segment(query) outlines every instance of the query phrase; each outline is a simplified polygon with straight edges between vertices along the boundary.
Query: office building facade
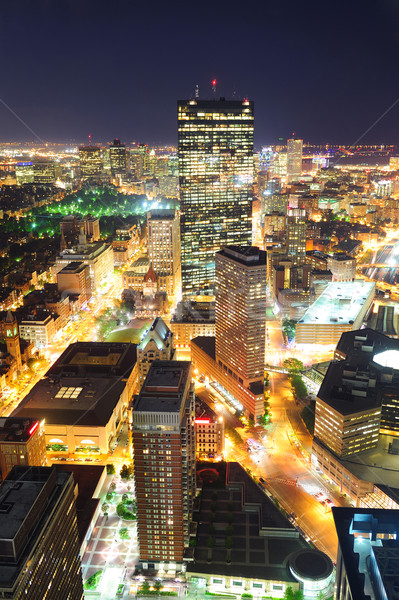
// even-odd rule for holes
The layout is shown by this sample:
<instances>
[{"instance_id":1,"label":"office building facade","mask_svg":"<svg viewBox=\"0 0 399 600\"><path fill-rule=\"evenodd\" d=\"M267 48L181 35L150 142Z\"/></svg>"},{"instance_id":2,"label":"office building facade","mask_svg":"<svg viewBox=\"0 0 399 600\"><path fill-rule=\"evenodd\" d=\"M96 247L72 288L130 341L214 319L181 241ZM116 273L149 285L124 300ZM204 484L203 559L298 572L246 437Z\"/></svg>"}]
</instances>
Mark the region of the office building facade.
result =
<instances>
[{"instance_id":1,"label":"office building facade","mask_svg":"<svg viewBox=\"0 0 399 600\"><path fill-rule=\"evenodd\" d=\"M294 181L298 180L301 174L302 170L302 156L303 140L299 139L289 139L287 142L287 177L288 181Z\"/></svg>"},{"instance_id":2,"label":"office building facade","mask_svg":"<svg viewBox=\"0 0 399 600\"><path fill-rule=\"evenodd\" d=\"M306 260L306 213L304 209L298 208L293 208L289 207L287 211L286 232L286 251L288 256L292 262L293 265L304 264Z\"/></svg>"},{"instance_id":3,"label":"office building facade","mask_svg":"<svg viewBox=\"0 0 399 600\"><path fill-rule=\"evenodd\" d=\"M160 291L165 291L169 297L180 297L181 293L181 254L180 231L179 216L176 210L150 210L147 214L148 246L148 256L151 264L155 272L159 278L159 283Z\"/></svg>"},{"instance_id":4,"label":"office building facade","mask_svg":"<svg viewBox=\"0 0 399 600\"><path fill-rule=\"evenodd\" d=\"M114 263L112 246L99 242L85 244L79 245L72 248L68 248L60 252L56 259L56 264L52 267L53 275L57 275L65 266L73 262L79 262L83 263L89 267L91 283L91 289L94 294L102 282L112 275L114 270Z\"/></svg>"},{"instance_id":5,"label":"office building facade","mask_svg":"<svg viewBox=\"0 0 399 600\"><path fill-rule=\"evenodd\" d=\"M90 276L90 267L82 262L74 261L64 266L57 274L57 287L58 291L66 295L70 294L80 296L82 303L87 301L91 298L92 292L92 284Z\"/></svg>"},{"instance_id":6,"label":"office building facade","mask_svg":"<svg viewBox=\"0 0 399 600\"><path fill-rule=\"evenodd\" d=\"M227 376L236 380L237 384L246 388L260 390L263 395L265 353L266 317L266 252L250 246L246 247L228 246L216 254L215 317L215 355L216 361L224 370ZM252 415L254 410L249 410Z\"/></svg>"},{"instance_id":7,"label":"office building facade","mask_svg":"<svg viewBox=\"0 0 399 600\"><path fill-rule=\"evenodd\" d=\"M191 363L179 361L154 361L151 366L141 391L133 406L132 417L132 426L134 453L134 472L137 502L138 535L140 564L145 568L173 570L181 568L189 535L189 526L192 515L192 508L195 491L195 468L194 387L191 381Z\"/></svg>"},{"instance_id":8,"label":"office building facade","mask_svg":"<svg viewBox=\"0 0 399 600\"><path fill-rule=\"evenodd\" d=\"M3 480L15 465L47 466L45 437L44 430L44 423L35 419L25 418L6 417L8 418L0 418L0 473Z\"/></svg>"},{"instance_id":9,"label":"office building facade","mask_svg":"<svg viewBox=\"0 0 399 600\"><path fill-rule=\"evenodd\" d=\"M399 450L399 342L369 328L343 333L335 351L335 360L331 362L325 375L316 400L314 437L312 448L312 462L318 467L358 504L364 496L372 492L374 483L381 483L381 465L383 465L384 481L386 485L396 487L397 473L397 456Z\"/></svg>"},{"instance_id":10,"label":"office building facade","mask_svg":"<svg viewBox=\"0 0 399 600\"><path fill-rule=\"evenodd\" d=\"M109 148L109 154L111 174L114 176L117 175L125 175L127 171L128 162L128 152L125 145L121 143L120 139L115 139Z\"/></svg>"},{"instance_id":11,"label":"office building facade","mask_svg":"<svg viewBox=\"0 0 399 600\"><path fill-rule=\"evenodd\" d=\"M79 149L79 159L81 174L81 179L96 178L101 177L103 171L103 167L102 148L95 146L80 146Z\"/></svg>"},{"instance_id":12,"label":"office building facade","mask_svg":"<svg viewBox=\"0 0 399 600\"><path fill-rule=\"evenodd\" d=\"M183 297L193 296L213 289L215 269L214 256L225 245L250 245L252 238L252 222L251 215L253 171L254 102L217 100L194 100L178 102L178 143L182 252L182 277Z\"/></svg>"},{"instance_id":13,"label":"office building facade","mask_svg":"<svg viewBox=\"0 0 399 600\"><path fill-rule=\"evenodd\" d=\"M74 490L74 479L71 473L58 473L54 467L20 467L14 468L0 486L0 529L1 533L0 556L0 597L16 600L60 600L83 600L83 590Z\"/></svg>"}]
</instances>

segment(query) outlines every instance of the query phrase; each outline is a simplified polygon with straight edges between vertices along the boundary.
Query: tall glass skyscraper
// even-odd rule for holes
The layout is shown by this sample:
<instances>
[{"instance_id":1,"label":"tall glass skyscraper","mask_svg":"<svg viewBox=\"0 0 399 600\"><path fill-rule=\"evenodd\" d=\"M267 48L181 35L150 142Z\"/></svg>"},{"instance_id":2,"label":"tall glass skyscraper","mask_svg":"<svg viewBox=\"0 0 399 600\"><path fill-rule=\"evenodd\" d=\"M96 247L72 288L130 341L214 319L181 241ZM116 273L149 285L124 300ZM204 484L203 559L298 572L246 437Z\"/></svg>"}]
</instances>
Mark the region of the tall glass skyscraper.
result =
<instances>
[{"instance_id":1,"label":"tall glass skyscraper","mask_svg":"<svg viewBox=\"0 0 399 600\"><path fill-rule=\"evenodd\" d=\"M299 179L302 171L302 156L303 140L299 139L288 139L287 142L287 175L288 181L295 181Z\"/></svg>"},{"instance_id":2,"label":"tall glass skyscraper","mask_svg":"<svg viewBox=\"0 0 399 600\"><path fill-rule=\"evenodd\" d=\"M181 210L182 282L183 297L188 297L213 289L215 273L215 252L227 245L251 246L252 233L251 208L253 193L253 159L254 103L247 101L221 100L191 100L178 102L178 149Z\"/></svg>"}]
</instances>

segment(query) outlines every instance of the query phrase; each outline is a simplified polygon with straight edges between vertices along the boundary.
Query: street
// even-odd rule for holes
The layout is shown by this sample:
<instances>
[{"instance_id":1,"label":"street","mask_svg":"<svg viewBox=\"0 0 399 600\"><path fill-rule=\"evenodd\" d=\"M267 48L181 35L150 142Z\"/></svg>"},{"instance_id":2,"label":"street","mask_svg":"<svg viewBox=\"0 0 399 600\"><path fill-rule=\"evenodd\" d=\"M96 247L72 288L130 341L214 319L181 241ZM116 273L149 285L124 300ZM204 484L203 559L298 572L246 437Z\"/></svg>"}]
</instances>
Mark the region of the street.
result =
<instances>
[{"instance_id":1,"label":"street","mask_svg":"<svg viewBox=\"0 0 399 600\"><path fill-rule=\"evenodd\" d=\"M297 406L292 396L289 383L285 375L271 373L271 389L270 400L272 423L265 428L257 427L246 429L240 423L238 431L244 440L253 439L262 444L261 450L243 451L234 447L230 441L226 443L226 459L240 462L258 480L263 479L262 485L267 493L271 495L292 518L294 523L305 536L312 541L317 548L326 552L335 563L337 550L337 539L330 508L319 501L313 494L322 492L336 505L349 504L337 489L329 486L328 482L319 474L312 470L310 464L311 437L298 415L303 405ZM237 419L219 404L209 402L209 392L204 387L196 392L203 400L208 401L217 414L222 415L232 426L237 427Z\"/></svg>"}]
</instances>

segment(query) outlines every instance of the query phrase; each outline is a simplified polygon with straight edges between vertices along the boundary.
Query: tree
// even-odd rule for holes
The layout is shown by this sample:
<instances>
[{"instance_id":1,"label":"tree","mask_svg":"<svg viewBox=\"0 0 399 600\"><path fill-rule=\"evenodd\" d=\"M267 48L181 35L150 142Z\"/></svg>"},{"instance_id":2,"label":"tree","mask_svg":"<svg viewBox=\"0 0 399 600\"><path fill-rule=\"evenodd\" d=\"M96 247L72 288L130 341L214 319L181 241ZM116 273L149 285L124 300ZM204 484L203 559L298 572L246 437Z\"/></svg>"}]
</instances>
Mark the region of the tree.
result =
<instances>
[{"instance_id":1,"label":"tree","mask_svg":"<svg viewBox=\"0 0 399 600\"><path fill-rule=\"evenodd\" d=\"M212 536L208 537L206 544L208 548L213 548L215 545L215 540Z\"/></svg>"},{"instance_id":2,"label":"tree","mask_svg":"<svg viewBox=\"0 0 399 600\"><path fill-rule=\"evenodd\" d=\"M109 504L105 502L104 501L101 507L101 508L103 512L104 516L108 516Z\"/></svg>"},{"instance_id":3,"label":"tree","mask_svg":"<svg viewBox=\"0 0 399 600\"><path fill-rule=\"evenodd\" d=\"M283 598L283 600L303 600L304 596L303 591L298 589L299 590L294 591L292 587L288 586L285 591Z\"/></svg>"},{"instance_id":4,"label":"tree","mask_svg":"<svg viewBox=\"0 0 399 600\"><path fill-rule=\"evenodd\" d=\"M161 580L156 579L154 583L154 587L155 591L159 592L163 587Z\"/></svg>"},{"instance_id":5,"label":"tree","mask_svg":"<svg viewBox=\"0 0 399 600\"><path fill-rule=\"evenodd\" d=\"M307 398L308 394L306 386L303 381L300 375L296 374L291 377L291 384L293 391L295 397L299 400L304 400Z\"/></svg>"},{"instance_id":6,"label":"tree","mask_svg":"<svg viewBox=\"0 0 399 600\"><path fill-rule=\"evenodd\" d=\"M120 474L121 479L129 480L131 478L132 474L132 467L133 466L124 464L121 469Z\"/></svg>"},{"instance_id":7,"label":"tree","mask_svg":"<svg viewBox=\"0 0 399 600\"><path fill-rule=\"evenodd\" d=\"M107 467L107 474L110 475L114 475L115 473L115 466L112 464L107 464L106 469Z\"/></svg>"},{"instance_id":8,"label":"tree","mask_svg":"<svg viewBox=\"0 0 399 600\"><path fill-rule=\"evenodd\" d=\"M267 389L269 387L270 383L270 376L269 372L265 371L264 374L264 385Z\"/></svg>"},{"instance_id":9,"label":"tree","mask_svg":"<svg viewBox=\"0 0 399 600\"><path fill-rule=\"evenodd\" d=\"M289 339L287 340L289 341L293 340L295 337L296 325L297 321L293 320L285 319L283 319L282 324L282 329L284 336Z\"/></svg>"},{"instance_id":10,"label":"tree","mask_svg":"<svg viewBox=\"0 0 399 600\"><path fill-rule=\"evenodd\" d=\"M271 421L270 416L266 413L263 415L261 415L257 417L257 423L260 425L265 426L271 423Z\"/></svg>"},{"instance_id":11,"label":"tree","mask_svg":"<svg viewBox=\"0 0 399 600\"><path fill-rule=\"evenodd\" d=\"M315 400L311 400L309 404L304 407L301 413L301 416L309 432L313 435L314 431L315 417L315 407L316 403Z\"/></svg>"},{"instance_id":12,"label":"tree","mask_svg":"<svg viewBox=\"0 0 399 600\"><path fill-rule=\"evenodd\" d=\"M299 373L303 372L304 368L303 362L298 359L292 357L286 359L282 362L283 367L287 369L289 373Z\"/></svg>"},{"instance_id":13,"label":"tree","mask_svg":"<svg viewBox=\"0 0 399 600\"><path fill-rule=\"evenodd\" d=\"M127 527L124 527L119 530L119 535L121 539L130 539L129 532Z\"/></svg>"},{"instance_id":14,"label":"tree","mask_svg":"<svg viewBox=\"0 0 399 600\"><path fill-rule=\"evenodd\" d=\"M150 590L150 586L148 581L146 580L144 580L144 581L139 589L139 591L143 592L144 594L148 594Z\"/></svg>"}]
</instances>

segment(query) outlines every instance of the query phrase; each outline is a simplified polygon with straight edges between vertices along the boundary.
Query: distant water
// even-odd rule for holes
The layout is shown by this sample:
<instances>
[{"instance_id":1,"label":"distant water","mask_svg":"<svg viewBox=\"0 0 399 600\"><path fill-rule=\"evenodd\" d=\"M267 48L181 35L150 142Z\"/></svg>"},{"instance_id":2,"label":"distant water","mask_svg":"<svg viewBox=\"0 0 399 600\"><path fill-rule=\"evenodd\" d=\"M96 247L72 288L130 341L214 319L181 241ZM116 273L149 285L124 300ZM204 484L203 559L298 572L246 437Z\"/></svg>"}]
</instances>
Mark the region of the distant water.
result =
<instances>
[{"instance_id":1,"label":"distant water","mask_svg":"<svg viewBox=\"0 0 399 600\"><path fill-rule=\"evenodd\" d=\"M332 167L336 165L349 165L353 166L357 165L362 166L368 166L372 167L379 166L386 166L389 164L389 160L392 154L388 155L383 154L379 155L372 154L374 155L357 155L351 156L333 157L329 159L330 165Z\"/></svg>"}]
</instances>

